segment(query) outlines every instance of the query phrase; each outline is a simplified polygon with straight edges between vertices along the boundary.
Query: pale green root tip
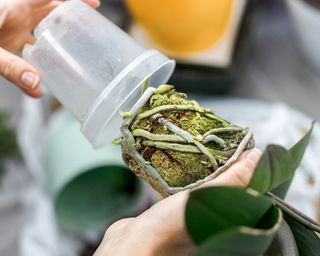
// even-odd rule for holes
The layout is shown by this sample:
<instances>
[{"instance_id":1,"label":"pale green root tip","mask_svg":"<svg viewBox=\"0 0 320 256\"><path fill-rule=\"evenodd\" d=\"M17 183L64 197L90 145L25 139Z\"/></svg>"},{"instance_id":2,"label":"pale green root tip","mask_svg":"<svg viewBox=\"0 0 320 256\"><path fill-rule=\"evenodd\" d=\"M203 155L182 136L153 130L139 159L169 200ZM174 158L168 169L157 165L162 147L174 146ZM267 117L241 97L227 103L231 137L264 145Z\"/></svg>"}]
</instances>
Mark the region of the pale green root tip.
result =
<instances>
[{"instance_id":1,"label":"pale green root tip","mask_svg":"<svg viewBox=\"0 0 320 256\"><path fill-rule=\"evenodd\" d=\"M163 94L173 89L174 87L174 86L166 84L162 84L164 85L160 85L156 90L155 93L158 94Z\"/></svg>"},{"instance_id":2,"label":"pale green root tip","mask_svg":"<svg viewBox=\"0 0 320 256\"><path fill-rule=\"evenodd\" d=\"M132 113L130 112L125 112L122 114L124 118L130 118L132 115Z\"/></svg>"},{"instance_id":3,"label":"pale green root tip","mask_svg":"<svg viewBox=\"0 0 320 256\"><path fill-rule=\"evenodd\" d=\"M120 139L116 139L112 141L112 144L116 145L120 145L122 142L122 138L118 138Z\"/></svg>"}]
</instances>

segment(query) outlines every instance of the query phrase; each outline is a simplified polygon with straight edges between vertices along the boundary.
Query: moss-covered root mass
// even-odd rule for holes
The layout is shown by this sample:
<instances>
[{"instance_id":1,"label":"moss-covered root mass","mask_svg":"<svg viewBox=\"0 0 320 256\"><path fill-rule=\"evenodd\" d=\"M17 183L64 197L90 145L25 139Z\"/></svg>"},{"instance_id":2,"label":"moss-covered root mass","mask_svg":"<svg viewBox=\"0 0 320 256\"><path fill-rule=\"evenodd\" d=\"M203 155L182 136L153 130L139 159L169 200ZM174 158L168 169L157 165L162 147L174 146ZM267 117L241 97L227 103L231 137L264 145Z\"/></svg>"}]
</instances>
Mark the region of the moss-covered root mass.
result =
<instances>
[{"instance_id":1,"label":"moss-covered root mass","mask_svg":"<svg viewBox=\"0 0 320 256\"><path fill-rule=\"evenodd\" d=\"M231 157L248 131L216 116L213 112L200 106L196 101L188 100L185 94L176 92L172 86L167 85L163 85L150 97L148 101L141 109L139 113L130 124L129 129L135 140L135 146L140 155L157 170L161 177L172 187L183 187L204 178L212 173L225 164L227 160Z\"/></svg>"}]
</instances>

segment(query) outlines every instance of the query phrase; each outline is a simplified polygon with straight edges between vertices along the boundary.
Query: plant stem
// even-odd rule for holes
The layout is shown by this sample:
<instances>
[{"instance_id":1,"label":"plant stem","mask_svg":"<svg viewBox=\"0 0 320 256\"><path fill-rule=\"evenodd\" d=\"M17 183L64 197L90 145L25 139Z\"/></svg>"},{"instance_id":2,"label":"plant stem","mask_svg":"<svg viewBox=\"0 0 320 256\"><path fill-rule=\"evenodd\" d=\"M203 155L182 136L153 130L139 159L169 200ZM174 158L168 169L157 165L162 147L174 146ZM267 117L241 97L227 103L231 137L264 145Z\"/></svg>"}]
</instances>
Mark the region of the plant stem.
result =
<instances>
[{"instance_id":1,"label":"plant stem","mask_svg":"<svg viewBox=\"0 0 320 256\"><path fill-rule=\"evenodd\" d=\"M284 211L289 215L300 222L302 224L313 231L320 232L320 224L311 218L307 216L303 213L282 199L278 197L270 192L268 192L267 195L274 199L275 200L273 200L276 206L277 206Z\"/></svg>"},{"instance_id":2,"label":"plant stem","mask_svg":"<svg viewBox=\"0 0 320 256\"><path fill-rule=\"evenodd\" d=\"M155 141L143 141L143 145L146 146L151 146L155 147L159 149L169 150L173 150L182 152L191 153L202 153L196 146L181 144L171 143Z\"/></svg>"},{"instance_id":3,"label":"plant stem","mask_svg":"<svg viewBox=\"0 0 320 256\"><path fill-rule=\"evenodd\" d=\"M170 135L158 134L154 134L145 130L141 129L134 129L136 130L132 131L133 136L138 136L146 138L149 140L156 141L161 141L174 142L178 142L185 143L186 141L185 139L178 135Z\"/></svg>"},{"instance_id":4,"label":"plant stem","mask_svg":"<svg viewBox=\"0 0 320 256\"><path fill-rule=\"evenodd\" d=\"M172 150L189 153L202 153L202 152L198 147L190 145L181 144L164 142L156 141L152 141L148 140L141 143L145 146L152 146L161 149L168 150ZM236 150L223 151L215 150L208 148L206 148L212 155L217 156L226 157L230 157L235 151Z\"/></svg>"},{"instance_id":5,"label":"plant stem","mask_svg":"<svg viewBox=\"0 0 320 256\"><path fill-rule=\"evenodd\" d=\"M205 155L206 155L212 164L214 172L218 167L219 167L217 162L213 156L210 152L203 144L196 140L194 140L193 136L188 132L178 127L167 119L163 118L161 114L156 114L151 117L155 120L158 120L158 122L164 125L166 125L169 130L176 133L186 140L186 142L192 143L197 146L200 151Z\"/></svg>"},{"instance_id":6,"label":"plant stem","mask_svg":"<svg viewBox=\"0 0 320 256\"><path fill-rule=\"evenodd\" d=\"M135 105L134 105L130 111L131 113L131 117L127 118L123 121L123 126L129 125L137 115L141 109L146 103L154 93L156 89L152 87L148 87L146 90L138 100Z\"/></svg>"},{"instance_id":7,"label":"plant stem","mask_svg":"<svg viewBox=\"0 0 320 256\"><path fill-rule=\"evenodd\" d=\"M209 135L203 139L202 143L205 144L209 142L213 141L217 143L222 147L224 147L222 148L226 147L226 144L224 140L219 137L215 135Z\"/></svg>"},{"instance_id":8,"label":"plant stem","mask_svg":"<svg viewBox=\"0 0 320 256\"><path fill-rule=\"evenodd\" d=\"M192 111L197 111L201 113L203 113L206 111L205 109L196 107L192 105L163 105L147 111L146 111L138 115L137 118L138 120L152 116L160 112L171 111L179 110L183 111L187 110Z\"/></svg>"},{"instance_id":9,"label":"plant stem","mask_svg":"<svg viewBox=\"0 0 320 256\"><path fill-rule=\"evenodd\" d=\"M152 119L155 120L161 124L165 126L171 131L176 134L182 137L186 142L191 143L193 142L193 136L188 132L180 128L168 120L164 118L161 114L156 114L152 116Z\"/></svg>"},{"instance_id":10,"label":"plant stem","mask_svg":"<svg viewBox=\"0 0 320 256\"><path fill-rule=\"evenodd\" d=\"M194 143L202 153L206 155L209 159L212 164L214 172L219 167L217 163L217 162L213 156L210 152L208 148L207 148L201 143L197 141L194 141Z\"/></svg>"},{"instance_id":11,"label":"plant stem","mask_svg":"<svg viewBox=\"0 0 320 256\"><path fill-rule=\"evenodd\" d=\"M205 116L213 120L215 120L224 124L225 125L229 125L229 123L225 120L222 119L210 113L205 113Z\"/></svg>"},{"instance_id":12,"label":"plant stem","mask_svg":"<svg viewBox=\"0 0 320 256\"><path fill-rule=\"evenodd\" d=\"M224 127L222 128L218 128L212 129L205 133L203 136L206 137L212 134L216 134L228 132L238 132L244 129L237 127Z\"/></svg>"}]
</instances>

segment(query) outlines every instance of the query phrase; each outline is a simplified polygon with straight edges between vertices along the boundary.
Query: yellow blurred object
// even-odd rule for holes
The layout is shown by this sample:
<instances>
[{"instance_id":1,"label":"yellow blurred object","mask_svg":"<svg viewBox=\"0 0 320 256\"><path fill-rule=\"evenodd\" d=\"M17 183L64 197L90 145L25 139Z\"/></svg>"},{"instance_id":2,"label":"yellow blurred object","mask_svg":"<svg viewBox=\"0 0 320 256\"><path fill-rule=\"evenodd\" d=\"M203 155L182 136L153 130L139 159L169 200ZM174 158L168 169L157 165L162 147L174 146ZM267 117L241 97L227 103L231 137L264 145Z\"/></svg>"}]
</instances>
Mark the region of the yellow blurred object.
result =
<instances>
[{"instance_id":1,"label":"yellow blurred object","mask_svg":"<svg viewBox=\"0 0 320 256\"><path fill-rule=\"evenodd\" d=\"M223 35L226 31L234 2L234 0L144 0L126 0L126 3L136 22L143 26L155 45L167 53L174 56L182 56L212 47Z\"/></svg>"}]
</instances>

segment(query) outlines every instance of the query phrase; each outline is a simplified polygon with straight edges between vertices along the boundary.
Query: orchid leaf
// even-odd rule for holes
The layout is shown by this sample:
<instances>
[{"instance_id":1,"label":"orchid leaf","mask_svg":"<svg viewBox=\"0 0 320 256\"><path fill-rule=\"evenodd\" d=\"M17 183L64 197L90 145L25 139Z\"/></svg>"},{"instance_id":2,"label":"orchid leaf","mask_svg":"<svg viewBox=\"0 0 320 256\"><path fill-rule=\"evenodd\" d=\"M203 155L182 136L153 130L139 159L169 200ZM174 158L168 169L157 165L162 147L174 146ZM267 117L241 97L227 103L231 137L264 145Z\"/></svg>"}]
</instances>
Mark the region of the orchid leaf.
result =
<instances>
[{"instance_id":1,"label":"orchid leaf","mask_svg":"<svg viewBox=\"0 0 320 256\"><path fill-rule=\"evenodd\" d=\"M193 256L209 256L213 255L218 256L235 256L233 255L242 256L251 256L262 255L267 249L273 238L274 232L272 229L276 230L280 219L274 219L274 225L270 230L271 230L269 235L267 231L247 228L245 229L241 227L227 230L219 233L208 238L204 243L200 245L197 251ZM276 208L271 208L276 212Z\"/></svg>"},{"instance_id":2,"label":"orchid leaf","mask_svg":"<svg viewBox=\"0 0 320 256\"><path fill-rule=\"evenodd\" d=\"M301 161L311 136L312 131L314 123L309 130L303 138L296 143L292 148L288 150L278 145L268 145L261 158L252 177L250 182L249 187L261 193L265 193L272 190L276 188L287 181L292 178L296 169ZM281 193L286 192L286 191L281 191ZM285 189L287 191L287 185Z\"/></svg>"},{"instance_id":3,"label":"orchid leaf","mask_svg":"<svg viewBox=\"0 0 320 256\"><path fill-rule=\"evenodd\" d=\"M320 249L320 240L316 233L304 226L298 221L292 217L287 214L284 214L284 217L290 228L292 232L296 242L300 256L315 256L319 255Z\"/></svg>"},{"instance_id":4,"label":"orchid leaf","mask_svg":"<svg viewBox=\"0 0 320 256\"><path fill-rule=\"evenodd\" d=\"M254 227L271 206L273 201L268 197L263 195L252 194L244 189L240 188L226 187L211 187L193 191L190 195L186 208L186 216L187 226L193 237L195 242L199 244L212 235L231 228L242 226Z\"/></svg>"},{"instance_id":5,"label":"orchid leaf","mask_svg":"<svg viewBox=\"0 0 320 256\"><path fill-rule=\"evenodd\" d=\"M266 250L279 226L282 219L280 211L272 205L272 200L268 197L263 195L259 195L254 191L231 187L210 187L191 192L186 207L186 224L189 232L194 241L199 245L199 249L195 255L258 255Z\"/></svg>"},{"instance_id":6,"label":"orchid leaf","mask_svg":"<svg viewBox=\"0 0 320 256\"><path fill-rule=\"evenodd\" d=\"M185 217L186 215L186 225L191 236L198 246L195 256L212 255L224 256L237 255L261 255L265 253L279 227L282 220L282 211L272 204L272 199L263 194L270 191L281 197L285 195L295 171L301 161L311 136L313 124L310 129L301 140L300 140L289 150L277 145L269 145L263 154L259 162L247 189L226 187L214 187L197 190L191 193L186 206ZM318 239L312 231L305 232L301 229L307 229L295 220L288 221L298 245L300 255L318 255L313 252L319 252L318 243ZM317 250L308 251L308 246ZM306 235L298 234L302 232Z\"/></svg>"}]
</instances>

